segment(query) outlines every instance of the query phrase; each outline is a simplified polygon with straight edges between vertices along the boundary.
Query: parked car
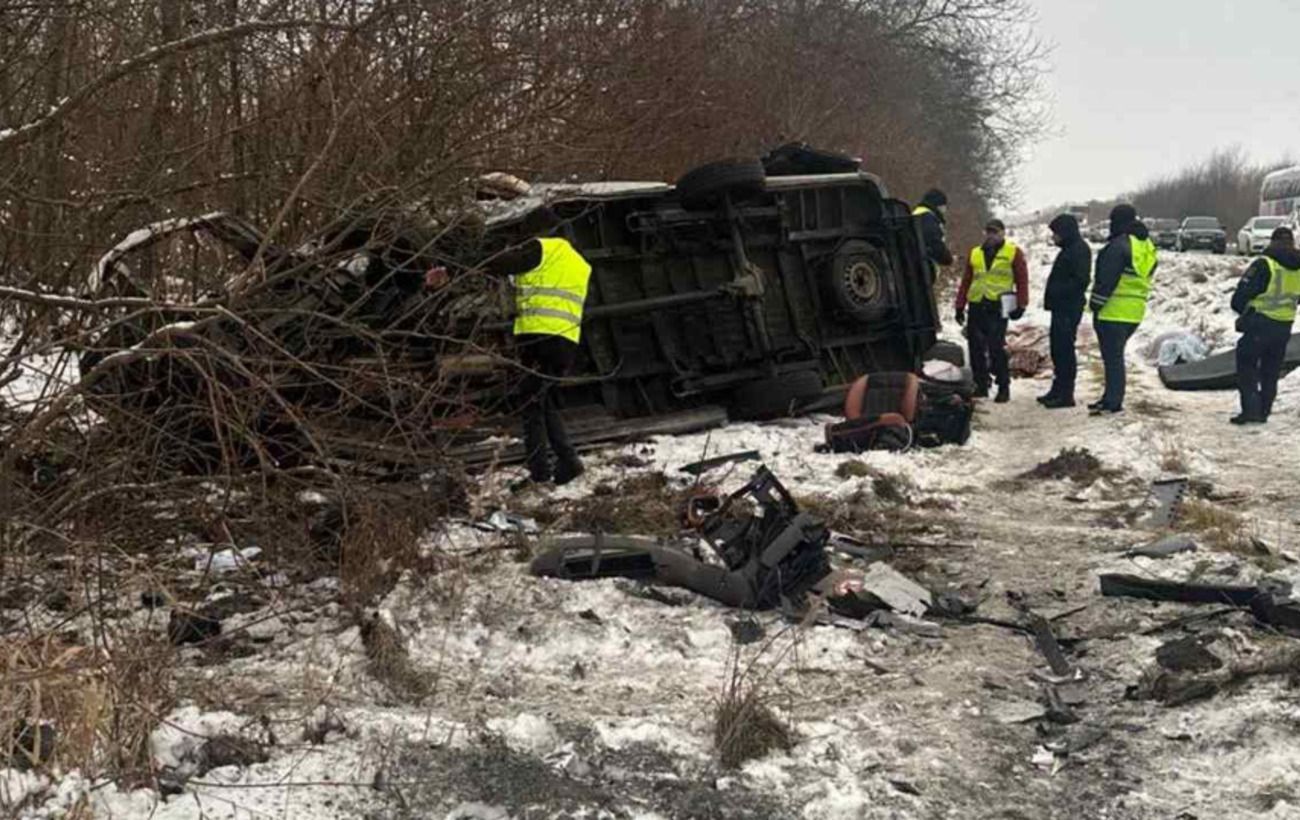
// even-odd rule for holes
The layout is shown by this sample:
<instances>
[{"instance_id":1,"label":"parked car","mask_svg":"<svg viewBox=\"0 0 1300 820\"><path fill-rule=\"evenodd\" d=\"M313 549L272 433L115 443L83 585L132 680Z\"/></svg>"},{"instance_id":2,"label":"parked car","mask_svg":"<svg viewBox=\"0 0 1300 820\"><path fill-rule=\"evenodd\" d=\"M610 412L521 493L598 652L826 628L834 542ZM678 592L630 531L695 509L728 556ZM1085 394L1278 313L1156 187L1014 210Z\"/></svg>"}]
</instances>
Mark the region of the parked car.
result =
<instances>
[{"instance_id":1,"label":"parked car","mask_svg":"<svg viewBox=\"0 0 1300 820\"><path fill-rule=\"evenodd\" d=\"M1180 252L1197 249L1207 249L1219 254L1226 253L1227 241L1226 233L1217 217L1185 217L1178 231L1175 243L1175 249Z\"/></svg>"},{"instance_id":2,"label":"parked car","mask_svg":"<svg viewBox=\"0 0 1300 820\"><path fill-rule=\"evenodd\" d=\"M1237 234L1237 251L1242 255L1250 255L1261 252L1268 246L1273 230L1284 225L1287 217L1277 216L1257 216L1250 218Z\"/></svg>"},{"instance_id":3,"label":"parked car","mask_svg":"<svg viewBox=\"0 0 1300 820\"><path fill-rule=\"evenodd\" d=\"M1146 221L1153 243L1157 248L1168 249L1175 249L1180 223L1175 219L1168 219L1159 218Z\"/></svg>"}]
</instances>

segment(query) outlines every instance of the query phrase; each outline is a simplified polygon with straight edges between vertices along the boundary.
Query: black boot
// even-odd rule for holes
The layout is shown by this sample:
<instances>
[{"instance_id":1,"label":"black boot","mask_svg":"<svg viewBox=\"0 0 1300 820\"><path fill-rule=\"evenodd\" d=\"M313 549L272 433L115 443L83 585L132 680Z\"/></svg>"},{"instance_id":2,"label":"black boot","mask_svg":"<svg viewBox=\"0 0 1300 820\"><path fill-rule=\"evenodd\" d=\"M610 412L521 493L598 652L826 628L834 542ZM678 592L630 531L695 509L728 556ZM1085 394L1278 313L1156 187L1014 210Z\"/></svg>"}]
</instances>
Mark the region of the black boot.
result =
<instances>
[{"instance_id":1,"label":"black boot","mask_svg":"<svg viewBox=\"0 0 1300 820\"><path fill-rule=\"evenodd\" d=\"M1075 401L1071 398L1055 396L1047 400L1039 399L1045 408L1050 409L1069 408L1075 406Z\"/></svg>"},{"instance_id":2,"label":"black boot","mask_svg":"<svg viewBox=\"0 0 1300 820\"><path fill-rule=\"evenodd\" d=\"M1009 386L999 386L994 402L999 404L1008 403L1010 400Z\"/></svg>"}]
</instances>

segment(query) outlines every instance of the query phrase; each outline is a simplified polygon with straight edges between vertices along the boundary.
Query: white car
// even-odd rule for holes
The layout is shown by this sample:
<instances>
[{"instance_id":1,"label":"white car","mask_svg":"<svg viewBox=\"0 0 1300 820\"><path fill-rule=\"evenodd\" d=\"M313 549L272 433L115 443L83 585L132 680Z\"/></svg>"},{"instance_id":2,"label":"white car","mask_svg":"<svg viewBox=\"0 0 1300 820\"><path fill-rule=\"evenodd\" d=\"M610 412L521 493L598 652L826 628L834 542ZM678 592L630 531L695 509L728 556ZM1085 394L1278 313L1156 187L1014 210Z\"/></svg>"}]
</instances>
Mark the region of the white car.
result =
<instances>
[{"instance_id":1,"label":"white car","mask_svg":"<svg viewBox=\"0 0 1300 820\"><path fill-rule=\"evenodd\" d=\"M1287 221L1285 217L1275 216L1257 216L1252 218L1242 227L1237 236L1237 249L1239 254L1249 256L1263 251L1268 246L1273 230L1284 225Z\"/></svg>"}]
</instances>

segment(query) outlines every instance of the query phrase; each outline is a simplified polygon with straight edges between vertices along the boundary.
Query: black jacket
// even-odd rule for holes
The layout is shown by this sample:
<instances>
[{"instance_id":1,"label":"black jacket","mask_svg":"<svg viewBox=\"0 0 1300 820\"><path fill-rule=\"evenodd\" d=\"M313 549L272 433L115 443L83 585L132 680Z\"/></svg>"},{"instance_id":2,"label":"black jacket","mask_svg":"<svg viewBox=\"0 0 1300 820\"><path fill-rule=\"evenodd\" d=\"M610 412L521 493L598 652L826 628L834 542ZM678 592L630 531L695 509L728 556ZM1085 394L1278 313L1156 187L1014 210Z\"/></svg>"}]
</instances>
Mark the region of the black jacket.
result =
<instances>
[{"instance_id":1,"label":"black jacket","mask_svg":"<svg viewBox=\"0 0 1300 820\"><path fill-rule=\"evenodd\" d=\"M1080 233L1077 218L1068 214L1063 214L1054 218L1048 227L1064 240L1055 259L1045 287L1044 308L1049 311L1082 311L1087 300L1086 295L1091 276L1092 250Z\"/></svg>"},{"instance_id":2,"label":"black jacket","mask_svg":"<svg viewBox=\"0 0 1300 820\"><path fill-rule=\"evenodd\" d=\"M1149 239L1149 232L1145 224L1139 221L1135 221L1125 227L1121 233L1113 235L1097 256L1095 274L1090 305L1092 311L1099 311L1109 299L1118 285L1124 271L1132 266L1132 251L1129 239L1130 235L1142 239ZM1152 269L1153 278L1157 269Z\"/></svg>"},{"instance_id":3,"label":"black jacket","mask_svg":"<svg viewBox=\"0 0 1300 820\"><path fill-rule=\"evenodd\" d=\"M1270 267L1262 257L1257 259L1246 269L1235 290L1231 300L1231 307L1235 312L1244 316L1255 313L1249 306L1252 300L1266 292L1270 283L1271 275ZM1262 256L1271 258L1282 266L1292 270L1300 269L1300 250L1283 245L1271 244ZM1260 315L1252 318L1278 325L1284 324Z\"/></svg>"},{"instance_id":4,"label":"black jacket","mask_svg":"<svg viewBox=\"0 0 1300 820\"><path fill-rule=\"evenodd\" d=\"M938 265L953 265L954 258L945 241L944 217L936 210L932 210L920 216L921 230L926 256L934 263Z\"/></svg>"}]
</instances>

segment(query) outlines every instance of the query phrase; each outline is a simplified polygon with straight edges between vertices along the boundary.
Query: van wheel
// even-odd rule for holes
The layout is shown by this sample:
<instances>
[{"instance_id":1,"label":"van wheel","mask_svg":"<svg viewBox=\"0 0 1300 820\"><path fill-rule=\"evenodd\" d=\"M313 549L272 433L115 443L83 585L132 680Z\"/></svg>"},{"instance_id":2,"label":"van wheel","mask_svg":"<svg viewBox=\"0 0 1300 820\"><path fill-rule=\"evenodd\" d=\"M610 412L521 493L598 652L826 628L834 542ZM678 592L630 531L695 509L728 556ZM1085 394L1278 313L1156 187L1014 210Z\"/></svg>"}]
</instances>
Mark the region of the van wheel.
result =
<instances>
[{"instance_id":1,"label":"van wheel","mask_svg":"<svg viewBox=\"0 0 1300 820\"><path fill-rule=\"evenodd\" d=\"M764 192L766 175L761 163L757 160L729 159L705 164L687 172L676 183L676 191L683 207L689 210L714 208L724 194L741 201Z\"/></svg>"},{"instance_id":2,"label":"van wheel","mask_svg":"<svg viewBox=\"0 0 1300 820\"><path fill-rule=\"evenodd\" d=\"M890 266L887 258L878 248L863 240L850 240L839 248L832 259L830 266L830 287L836 306L851 319L860 322L877 321L886 317L891 309L890 290Z\"/></svg>"},{"instance_id":3,"label":"van wheel","mask_svg":"<svg viewBox=\"0 0 1300 820\"><path fill-rule=\"evenodd\" d=\"M798 403L819 397L823 394L823 381L819 370L808 369L793 372L778 378L757 380L739 385L735 388L731 398L729 415L735 420L763 420L791 415Z\"/></svg>"}]
</instances>

